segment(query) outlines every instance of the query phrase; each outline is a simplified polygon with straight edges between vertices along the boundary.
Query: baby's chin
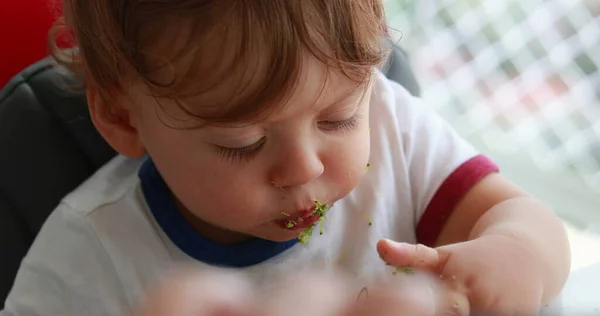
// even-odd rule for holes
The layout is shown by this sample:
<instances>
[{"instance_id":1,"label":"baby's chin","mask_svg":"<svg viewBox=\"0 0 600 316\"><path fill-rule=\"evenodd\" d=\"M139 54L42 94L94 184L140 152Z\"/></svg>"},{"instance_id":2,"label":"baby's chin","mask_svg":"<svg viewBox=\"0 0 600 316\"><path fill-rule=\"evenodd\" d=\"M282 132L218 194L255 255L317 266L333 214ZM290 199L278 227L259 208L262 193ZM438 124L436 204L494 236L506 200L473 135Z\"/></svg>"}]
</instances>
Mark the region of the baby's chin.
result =
<instances>
[{"instance_id":1,"label":"baby's chin","mask_svg":"<svg viewBox=\"0 0 600 316\"><path fill-rule=\"evenodd\" d=\"M270 227L268 230L257 232L252 233L251 235L261 239L267 240L275 242L285 242L293 240L298 238L298 236L303 232L300 230L287 230L279 227L274 224L274 227Z\"/></svg>"}]
</instances>

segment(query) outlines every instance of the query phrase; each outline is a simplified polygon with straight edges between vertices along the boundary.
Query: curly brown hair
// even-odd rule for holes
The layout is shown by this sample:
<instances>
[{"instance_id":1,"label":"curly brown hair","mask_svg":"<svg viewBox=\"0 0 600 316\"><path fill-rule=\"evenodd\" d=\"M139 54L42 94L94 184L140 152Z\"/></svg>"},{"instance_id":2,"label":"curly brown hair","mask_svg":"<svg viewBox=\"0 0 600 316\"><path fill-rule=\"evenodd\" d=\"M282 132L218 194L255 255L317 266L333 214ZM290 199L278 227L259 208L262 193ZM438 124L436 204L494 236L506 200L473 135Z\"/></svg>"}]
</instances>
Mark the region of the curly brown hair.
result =
<instances>
[{"instance_id":1,"label":"curly brown hair","mask_svg":"<svg viewBox=\"0 0 600 316\"><path fill-rule=\"evenodd\" d=\"M216 89L228 89L229 100L205 100L203 106L181 107L189 114L206 122L224 123L256 120L283 103L295 87L306 53L358 83L368 80L374 69L383 63L388 53L381 41L387 35L382 0L62 0L62 15L51 33L52 55L56 61L80 76L87 87L94 89L101 100L108 104L134 82L143 83L155 97L180 100ZM57 39L66 34L72 38L78 49L65 50L56 45Z\"/></svg>"}]
</instances>

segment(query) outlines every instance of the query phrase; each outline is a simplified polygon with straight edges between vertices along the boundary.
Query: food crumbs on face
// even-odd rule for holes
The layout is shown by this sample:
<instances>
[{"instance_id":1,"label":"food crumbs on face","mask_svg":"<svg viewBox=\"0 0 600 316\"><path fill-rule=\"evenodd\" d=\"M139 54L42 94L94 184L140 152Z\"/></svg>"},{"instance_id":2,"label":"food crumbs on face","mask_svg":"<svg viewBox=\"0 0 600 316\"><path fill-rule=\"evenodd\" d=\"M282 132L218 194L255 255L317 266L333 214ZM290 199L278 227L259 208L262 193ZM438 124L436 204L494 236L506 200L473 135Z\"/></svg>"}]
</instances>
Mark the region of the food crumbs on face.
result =
<instances>
[{"instance_id":1,"label":"food crumbs on face","mask_svg":"<svg viewBox=\"0 0 600 316\"><path fill-rule=\"evenodd\" d=\"M455 301L454 303L454 307L457 308L461 307L460 306L460 305L459 301Z\"/></svg>"},{"instance_id":2,"label":"food crumbs on face","mask_svg":"<svg viewBox=\"0 0 600 316\"><path fill-rule=\"evenodd\" d=\"M290 220L286 223L286 227L289 228L290 228L294 227L295 223L294 221Z\"/></svg>"},{"instance_id":3,"label":"food crumbs on face","mask_svg":"<svg viewBox=\"0 0 600 316\"><path fill-rule=\"evenodd\" d=\"M272 185L276 188L280 189L282 191L284 190L283 186L275 184L272 180L271 182L271 186Z\"/></svg>"},{"instance_id":4,"label":"food crumbs on face","mask_svg":"<svg viewBox=\"0 0 600 316\"><path fill-rule=\"evenodd\" d=\"M325 214L328 209L328 205L321 202L317 200L314 201L315 206L315 210L311 213L314 215L318 214L322 216L325 215Z\"/></svg>"},{"instance_id":5,"label":"food crumbs on face","mask_svg":"<svg viewBox=\"0 0 600 316\"><path fill-rule=\"evenodd\" d=\"M298 237L298 241L302 244L306 244L310 238L312 234L312 230L311 227L309 227L301 233Z\"/></svg>"},{"instance_id":6,"label":"food crumbs on face","mask_svg":"<svg viewBox=\"0 0 600 316\"><path fill-rule=\"evenodd\" d=\"M368 172L369 169L371 165L372 164L368 163L367 164L365 168L365 172Z\"/></svg>"},{"instance_id":7,"label":"food crumbs on face","mask_svg":"<svg viewBox=\"0 0 600 316\"><path fill-rule=\"evenodd\" d=\"M281 212L281 215L289 217L291 215L285 212Z\"/></svg>"},{"instance_id":8,"label":"food crumbs on face","mask_svg":"<svg viewBox=\"0 0 600 316\"><path fill-rule=\"evenodd\" d=\"M319 215L318 222L320 226L320 234L323 234L322 224L324 220L326 220L325 214L329 208L329 206L315 199L315 210L309 216ZM315 225L308 227L298 236L297 240L302 244L306 244L309 240L312 235L312 231Z\"/></svg>"},{"instance_id":9,"label":"food crumbs on face","mask_svg":"<svg viewBox=\"0 0 600 316\"><path fill-rule=\"evenodd\" d=\"M320 235L323 235L323 223L326 219L326 217L325 216L321 216L321 218L320 216L318 220L320 231Z\"/></svg>"}]
</instances>

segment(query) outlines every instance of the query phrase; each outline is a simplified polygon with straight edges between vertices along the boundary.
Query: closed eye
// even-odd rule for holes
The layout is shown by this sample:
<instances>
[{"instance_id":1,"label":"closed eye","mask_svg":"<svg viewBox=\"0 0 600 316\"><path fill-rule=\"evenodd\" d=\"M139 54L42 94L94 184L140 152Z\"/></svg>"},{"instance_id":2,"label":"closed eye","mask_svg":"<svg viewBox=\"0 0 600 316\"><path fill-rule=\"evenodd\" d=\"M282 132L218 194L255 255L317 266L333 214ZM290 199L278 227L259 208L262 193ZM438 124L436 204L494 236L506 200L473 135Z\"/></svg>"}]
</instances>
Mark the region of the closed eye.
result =
<instances>
[{"instance_id":1,"label":"closed eye","mask_svg":"<svg viewBox=\"0 0 600 316\"><path fill-rule=\"evenodd\" d=\"M244 147L234 148L214 145L214 150L220 157L226 161L233 163L247 162L259 153L266 141L266 137L262 137L262 138L253 144Z\"/></svg>"},{"instance_id":2,"label":"closed eye","mask_svg":"<svg viewBox=\"0 0 600 316\"><path fill-rule=\"evenodd\" d=\"M340 132L346 132L351 131L355 129L360 126L361 120L361 116L357 114L345 120L335 121L328 120L324 121L320 121L318 124L319 128L327 131Z\"/></svg>"}]
</instances>

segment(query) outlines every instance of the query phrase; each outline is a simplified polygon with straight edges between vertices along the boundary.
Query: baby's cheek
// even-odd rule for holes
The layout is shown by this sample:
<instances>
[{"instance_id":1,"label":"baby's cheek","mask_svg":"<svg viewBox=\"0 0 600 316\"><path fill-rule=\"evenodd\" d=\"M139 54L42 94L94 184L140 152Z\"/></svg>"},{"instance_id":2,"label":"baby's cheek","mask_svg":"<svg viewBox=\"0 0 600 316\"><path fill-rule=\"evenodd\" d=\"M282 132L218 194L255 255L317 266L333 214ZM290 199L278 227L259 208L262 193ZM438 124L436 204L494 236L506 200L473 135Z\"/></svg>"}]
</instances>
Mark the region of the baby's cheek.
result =
<instances>
[{"instance_id":1,"label":"baby's cheek","mask_svg":"<svg viewBox=\"0 0 600 316\"><path fill-rule=\"evenodd\" d=\"M368 151L363 148L365 147L359 149L357 145L355 148L360 150L356 151L346 152L343 159L338 159L337 168L336 181L338 186L344 190L343 195L347 194L355 188L365 174L369 156Z\"/></svg>"}]
</instances>

